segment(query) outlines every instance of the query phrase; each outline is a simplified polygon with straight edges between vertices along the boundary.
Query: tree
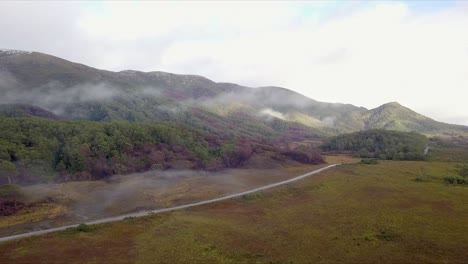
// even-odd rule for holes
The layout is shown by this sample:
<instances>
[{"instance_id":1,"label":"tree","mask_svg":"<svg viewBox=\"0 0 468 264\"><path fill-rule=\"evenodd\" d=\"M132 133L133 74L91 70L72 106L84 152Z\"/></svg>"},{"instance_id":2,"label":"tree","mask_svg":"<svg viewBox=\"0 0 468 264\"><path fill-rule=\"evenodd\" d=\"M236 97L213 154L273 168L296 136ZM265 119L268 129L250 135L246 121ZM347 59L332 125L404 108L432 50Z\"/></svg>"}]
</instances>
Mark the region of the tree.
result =
<instances>
[{"instance_id":1,"label":"tree","mask_svg":"<svg viewBox=\"0 0 468 264\"><path fill-rule=\"evenodd\" d=\"M16 168L15 164L9 161L2 160L1 162L0 160L0 176L8 178L7 179L9 184L11 184L12 183L11 176L14 176L16 173Z\"/></svg>"},{"instance_id":2,"label":"tree","mask_svg":"<svg viewBox=\"0 0 468 264\"><path fill-rule=\"evenodd\" d=\"M362 158L369 158L371 156L369 151L365 148L362 148L362 149L358 151L359 156Z\"/></svg>"}]
</instances>

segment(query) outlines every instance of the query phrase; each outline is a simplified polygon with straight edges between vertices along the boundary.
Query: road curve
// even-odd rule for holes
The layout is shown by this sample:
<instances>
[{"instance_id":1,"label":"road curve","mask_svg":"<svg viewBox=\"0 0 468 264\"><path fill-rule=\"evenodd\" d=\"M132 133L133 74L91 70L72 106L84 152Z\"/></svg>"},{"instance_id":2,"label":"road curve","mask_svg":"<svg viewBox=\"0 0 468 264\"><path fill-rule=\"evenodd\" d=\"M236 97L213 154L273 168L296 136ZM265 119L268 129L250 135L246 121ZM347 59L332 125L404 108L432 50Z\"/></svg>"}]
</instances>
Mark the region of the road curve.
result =
<instances>
[{"instance_id":1,"label":"road curve","mask_svg":"<svg viewBox=\"0 0 468 264\"><path fill-rule=\"evenodd\" d=\"M331 168L340 165L338 164L333 164L328 166L318 169L296 177L286 180L246 191L203 201L167 208L148 211L144 211L133 213L112 217L105 218L86 222L87 225L93 225L112 222L120 221L126 218L133 217L139 217L167 212L203 205L217 202L238 197L260 191L276 187L282 185L290 183L321 172L327 170ZM78 224L74 224L55 228L34 231L26 233L3 237L0 237L0 242L23 238L33 236L40 235L57 231L61 231L69 228L78 226Z\"/></svg>"}]
</instances>

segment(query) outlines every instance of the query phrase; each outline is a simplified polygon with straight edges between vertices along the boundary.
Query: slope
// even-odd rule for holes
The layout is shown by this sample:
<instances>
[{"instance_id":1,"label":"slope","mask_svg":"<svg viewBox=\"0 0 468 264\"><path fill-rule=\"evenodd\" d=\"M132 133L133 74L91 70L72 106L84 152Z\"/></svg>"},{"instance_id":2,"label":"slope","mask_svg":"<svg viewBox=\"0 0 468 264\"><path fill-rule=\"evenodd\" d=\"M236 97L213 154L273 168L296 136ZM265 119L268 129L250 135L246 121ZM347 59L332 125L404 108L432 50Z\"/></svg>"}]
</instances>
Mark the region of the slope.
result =
<instances>
[{"instance_id":1,"label":"slope","mask_svg":"<svg viewBox=\"0 0 468 264\"><path fill-rule=\"evenodd\" d=\"M468 135L468 127L451 125L432 120L396 103L390 103L371 110L349 104L319 102L285 88L270 86L266 87L252 88L230 83L215 82L201 76L176 74L161 72L143 72L130 70L115 72L97 69L38 52L0 50L0 91L3 95L0 99L0 104L18 104L41 108L65 119L101 121L139 121L152 120L178 122L213 130L222 130L230 127L221 124L226 120L231 123L236 122L240 119L244 130L255 124L274 130L290 127L311 131L317 135L328 135L374 128L380 128L404 131L414 131L431 135L439 134L460 135ZM241 128L237 125L234 130Z\"/></svg>"}]
</instances>

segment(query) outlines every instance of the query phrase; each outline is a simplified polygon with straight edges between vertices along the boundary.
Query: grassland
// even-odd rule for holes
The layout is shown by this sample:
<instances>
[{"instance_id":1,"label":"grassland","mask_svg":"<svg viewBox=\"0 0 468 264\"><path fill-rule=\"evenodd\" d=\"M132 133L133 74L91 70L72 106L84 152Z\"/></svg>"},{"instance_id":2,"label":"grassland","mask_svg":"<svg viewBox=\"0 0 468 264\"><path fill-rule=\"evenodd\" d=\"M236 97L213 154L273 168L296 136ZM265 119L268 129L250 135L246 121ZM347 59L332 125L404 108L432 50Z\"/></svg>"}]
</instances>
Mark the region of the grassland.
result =
<instances>
[{"instance_id":1,"label":"grassland","mask_svg":"<svg viewBox=\"0 0 468 264\"><path fill-rule=\"evenodd\" d=\"M306 165L290 161L279 164L258 156L242 169L232 169L215 172L193 171L189 170L153 171L128 175L113 176L105 181L87 181L52 184L41 184L22 187L23 201L28 205L11 216L0 218L0 236L4 236L27 232L39 229L44 229L79 223L139 211L170 207L214 198L251 189L291 178L326 165ZM328 163L344 162L353 160L346 156L327 156ZM268 166L259 170L257 162Z\"/></svg>"},{"instance_id":2,"label":"grassland","mask_svg":"<svg viewBox=\"0 0 468 264\"><path fill-rule=\"evenodd\" d=\"M256 195L171 213L127 220L98 226L88 232L60 232L0 244L0 263L257 263L466 263L468 253L468 187L443 184L442 178L455 173L455 164L444 162L399 162L387 161L374 165L345 165L293 184ZM426 180L417 181L418 177Z\"/></svg>"}]
</instances>

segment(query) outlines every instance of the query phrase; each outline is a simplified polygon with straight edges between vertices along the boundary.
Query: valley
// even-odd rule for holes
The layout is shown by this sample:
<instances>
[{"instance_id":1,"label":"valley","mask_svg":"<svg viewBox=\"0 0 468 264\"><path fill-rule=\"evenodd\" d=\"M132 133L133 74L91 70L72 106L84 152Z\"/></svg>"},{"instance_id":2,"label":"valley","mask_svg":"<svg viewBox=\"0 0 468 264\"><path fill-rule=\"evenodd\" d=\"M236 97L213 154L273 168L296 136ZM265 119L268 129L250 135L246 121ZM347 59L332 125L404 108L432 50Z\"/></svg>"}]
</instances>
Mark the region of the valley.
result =
<instances>
[{"instance_id":1,"label":"valley","mask_svg":"<svg viewBox=\"0 0 468 264\"><path fill-rule=\"evenodd\" d=\"M253 88L230 83L212 81L202 76L155 72L101 70L43 53L0 50L0 242L0 263L349 263L462 263L467 259L468 185L468 127L440 122L419 114L394 101L372 109L341 103L320 102L286 88L271 86ZM25 233L23 237L9 237Z\"/></svg>"},{"instance_id":2,"label":"valley","mask_svg":"<svg viewBox=\"0 0 468 264\"><path fill-rule=\"evenodd\" d=\"M6 1L0 3L0 264L328 264L468 264L468 33L468 1L446 0L338 1L334 0L282 1L130 1Z\"/></svg>"},{"instance_id":3,"label":"valley","mask_svg":"<svg viewBox=\"0 0 468 264\"><path fill-rule=\"evenodd\" d=\"M466 187L446 185L441 178L456 171L456 163L449 162L383 161L376 165L354 164L340 166L316 176L250 196L163 214L99 225L88 229L63 231L0 244L0 263L27 263L33 260L37 263L61 263L65 260L79 258L81 263L109 262L116 263L143 263L166 262L200 263L213 262L219 263L286 262L327 262L394 263L398 262L425 263L462 263L466 258L468 208ZM418 176L427 180L418 182Z\"/></svg>"},{"instance_id":4,"label":"valley","mask_svg":"<svg viewBox=\"0 0 468 264\"><path fill-rule=\"evenodd\" d=\"M28 205L11 216L0 218L0 237L29 232L34 230L47 229L97 220L126 214L178 206L211 199L245 191L282 181L325 166L326 165L302 165L296 162L288 162L280 165L276 164L269 169L258 169L250 168L232 169L216 172L182 170L152 171L127 175L117 175L102 181L86 181L49 184L41 184L26 186L21 189L25 197L21 200ZM327 156L328 165L345 162L355 162L360 160L341 155L339 156Z\"/></svg>"}]
</instances>

